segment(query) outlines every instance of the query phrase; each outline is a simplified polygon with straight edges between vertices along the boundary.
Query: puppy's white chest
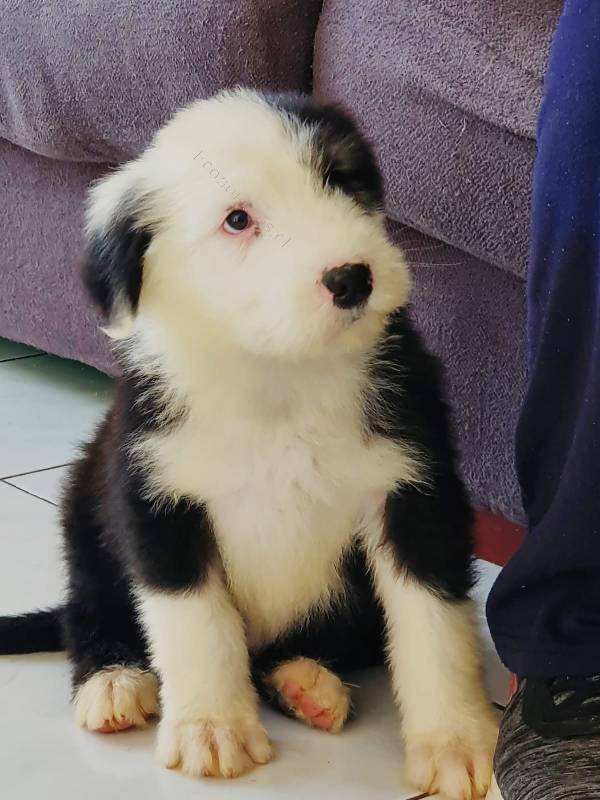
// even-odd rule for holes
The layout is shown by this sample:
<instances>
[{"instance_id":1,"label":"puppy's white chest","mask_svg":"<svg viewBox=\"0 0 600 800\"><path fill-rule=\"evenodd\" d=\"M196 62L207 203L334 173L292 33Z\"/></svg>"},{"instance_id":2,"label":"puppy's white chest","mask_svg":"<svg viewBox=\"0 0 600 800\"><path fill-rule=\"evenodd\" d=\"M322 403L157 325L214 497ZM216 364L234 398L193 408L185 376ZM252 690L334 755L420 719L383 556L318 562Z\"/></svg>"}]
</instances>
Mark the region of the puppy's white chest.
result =
<instances>
[{"instance_id":1,"label":"puppy's white chest","mask_svg":"<svg viewBox=\"0 0 600 800\"><path fill-rule=\"evenodd\" d=\"M359 411L350 403L347 407L332 401L331 411L319 396L302 395L299 404L286 404L256 404L246 395L225 397L217 415L202 407L192 408L183 426L152 442L152 455L162 487L176 494L194 497L205 504L210 515L232 595L246 623L250 646L258 646L271 640L315 606L327 606L342 590L340 570L344 554L360 526L361 519L398 481L414 475L414 464L408 454L390 440L366 438Z\"/></svg>"},{"instance_id":2,"label":"puppy's white chest","mask_svg":"<svg viewBox=\"0 0 600 800\"><path fill-rule=\"evenodd\" d=\"M245 484L211 500L208 505L232 593L246 621L251 644L257 645L270 640L315 605L326 606L341 592L339 569L344 552L356 531L369 493L349 474L348 463L360 464L359 447L348 447L348 441L322 446L291 436L287 442L265 444L258 462L254 459Z\"/></svg>"}]
</instances>

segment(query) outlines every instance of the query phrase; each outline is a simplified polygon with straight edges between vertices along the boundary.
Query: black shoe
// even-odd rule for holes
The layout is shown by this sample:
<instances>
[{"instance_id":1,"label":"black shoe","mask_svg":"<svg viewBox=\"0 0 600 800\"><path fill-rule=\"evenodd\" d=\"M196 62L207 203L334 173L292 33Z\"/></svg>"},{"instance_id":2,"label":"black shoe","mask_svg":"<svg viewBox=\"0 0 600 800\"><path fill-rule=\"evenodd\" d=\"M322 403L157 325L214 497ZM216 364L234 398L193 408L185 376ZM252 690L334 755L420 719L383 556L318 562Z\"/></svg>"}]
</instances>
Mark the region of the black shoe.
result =
<instances>
[{"instance_id":1,"label":"black shoe","mask_svg":"<svg viewBox=\"0 0 600 800\"><path fill-rule=\"evenodd\" d=\"M524 679L505 712L501 725L494 766L495 782L488 795L488 800L600 800L600 675L587 678L563 678L550 680Z\"/></svg>"}]
</instances>

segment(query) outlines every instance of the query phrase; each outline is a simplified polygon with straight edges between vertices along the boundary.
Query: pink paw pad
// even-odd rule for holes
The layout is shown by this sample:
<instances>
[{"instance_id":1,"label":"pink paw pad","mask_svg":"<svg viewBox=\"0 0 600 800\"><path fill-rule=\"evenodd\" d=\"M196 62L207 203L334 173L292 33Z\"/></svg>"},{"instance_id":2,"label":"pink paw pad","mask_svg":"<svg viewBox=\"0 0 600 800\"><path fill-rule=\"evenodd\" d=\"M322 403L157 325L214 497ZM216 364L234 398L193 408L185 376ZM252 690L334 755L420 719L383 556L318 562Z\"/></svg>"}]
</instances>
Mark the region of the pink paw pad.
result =
<instances>
[{"instance_id":1,"label":"pink paw pad","mask_svg":"<svg viewBox=\"0 0 600 800\"><path fill-rule=\"evenodd\" d=\"M333 727L334 721L330 709L322 707L319 703L315 701L308 691L304 690L300 685L292 681L286 681L281 688L281 692L288 704L294 711L299 712L305 720L315 727L324 730L329 730Z\"/></svg>"},{"instance_id":2,"label":"pink paw pad","mask_svg":"<svg viewBox=\"0 0 600 800\"><path fill-rule=\"evenodd\" d=\"M348 717L350 706L350 692L337 675L313 659L299 657L280 664L270 675L270 682L279 694L283 702L297 718L315 728L332 733L340 732Z\"/></svg>"},{"instance_id":3,"label":"pink paw pad","mask_svg":"<svg viewBox=\"0 0 600 800\"><path fill-rule=\"evenodd\" d=\"M135 725L132 721L125 719L118 720L112 719L114 720L105 720L104 724L99 729L98 727L97 732L105 734L109 734L121 732L131 729Z\"/></svg>"}]
</instances>

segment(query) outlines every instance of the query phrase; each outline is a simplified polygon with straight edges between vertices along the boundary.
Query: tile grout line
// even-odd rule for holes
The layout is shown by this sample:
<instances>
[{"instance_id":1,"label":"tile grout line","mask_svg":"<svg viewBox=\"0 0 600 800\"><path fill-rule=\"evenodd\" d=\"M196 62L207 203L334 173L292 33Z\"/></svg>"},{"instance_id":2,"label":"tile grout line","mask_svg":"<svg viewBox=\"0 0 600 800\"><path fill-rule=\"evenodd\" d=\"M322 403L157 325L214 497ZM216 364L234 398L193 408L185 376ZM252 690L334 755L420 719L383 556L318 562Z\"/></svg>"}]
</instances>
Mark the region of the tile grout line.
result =
<instances>
[{"instance_id":1,"label":"tile grout line","mask_svg":"<svg viewBox=\"0 0 600 800\"><path fill-rule=\"evenodd\" d=\"M13 362L14 361L35 358L48 355L44 352L35 353L26 355L9 357L0 359L0 364Z\"/></svg>"},{"instance_id":2,"label":"tile grout line","mask_svg":"<svg viewBox=\"0 0 600 800\"><path fill-rule=\"evenodd\" d=\"M59 505L45 498L35 494L21 487L11 483L8 481L0 478L0 483L15 489L33 498L37 499L50 505L56 509Z\"/></svg>"},{"instance_id":3,"label":"tile grout line","mask_svg":"<svg viewBox=\"0 0 600 800\"><path fill-rule=\"evenodd\" d=\"M7 475L5 476L0 476L0 481L6 481L11 480L15 478L24 477L30 475L38 474L57 469L59 469L70 466L75 462L66 462L61 464L60 464L28 471L20 473Z\"/></svg>"}]
</instances>

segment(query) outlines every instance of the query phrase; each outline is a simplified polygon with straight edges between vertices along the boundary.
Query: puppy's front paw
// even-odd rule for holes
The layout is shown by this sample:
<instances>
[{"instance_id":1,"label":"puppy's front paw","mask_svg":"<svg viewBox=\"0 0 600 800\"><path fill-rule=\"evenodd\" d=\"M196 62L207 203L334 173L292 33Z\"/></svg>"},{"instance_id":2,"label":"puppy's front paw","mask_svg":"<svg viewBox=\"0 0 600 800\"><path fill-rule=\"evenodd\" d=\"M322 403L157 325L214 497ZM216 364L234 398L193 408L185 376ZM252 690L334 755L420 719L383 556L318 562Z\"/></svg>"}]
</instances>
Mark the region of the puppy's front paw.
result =
<instances>
[{"instance_id":1,"label":"puppy's front paw","mask_svg":"<svg viewBox=\"0 0 600 800\"><path fill-rule=\"evenodd\" d=\"M144 727L148 718L158 713L158 679L153 673L135 667L113 666L101 670L88 677L78 688L74 697L75 718L79 725L89 730L107 733L122 731L132 727Z\"/></svg>"},{"instance_id":2,"label":"puppy's front paw","mask_svg":"<svg viewBox=\"0 0 600 800\"><path fill-rule=\"evenodd\" d=\"M460 727L407 737L406 746L406 773L408 780L424 793L439 793L444 800L478 800L485 797L491 783L494 751L498 732L496 724L491 716L467 731Z\"/></svg>"},{"instance_id":3,"label":"puppy's front paw","mask_svg":"<svg viewBox=\"0 0 600 800\"><path fill-rule=\"evenodd\" d=\"M272 750L267 734L258 720L231 723L218 720L201 720L190 722L164 719L160 724L158 736L158 759L169 769L180 768L185 773L193 777L223 776L228 778L238 776L252 769L255 765L268 763L272 756Z\"/></svg>"}]
</instances>

